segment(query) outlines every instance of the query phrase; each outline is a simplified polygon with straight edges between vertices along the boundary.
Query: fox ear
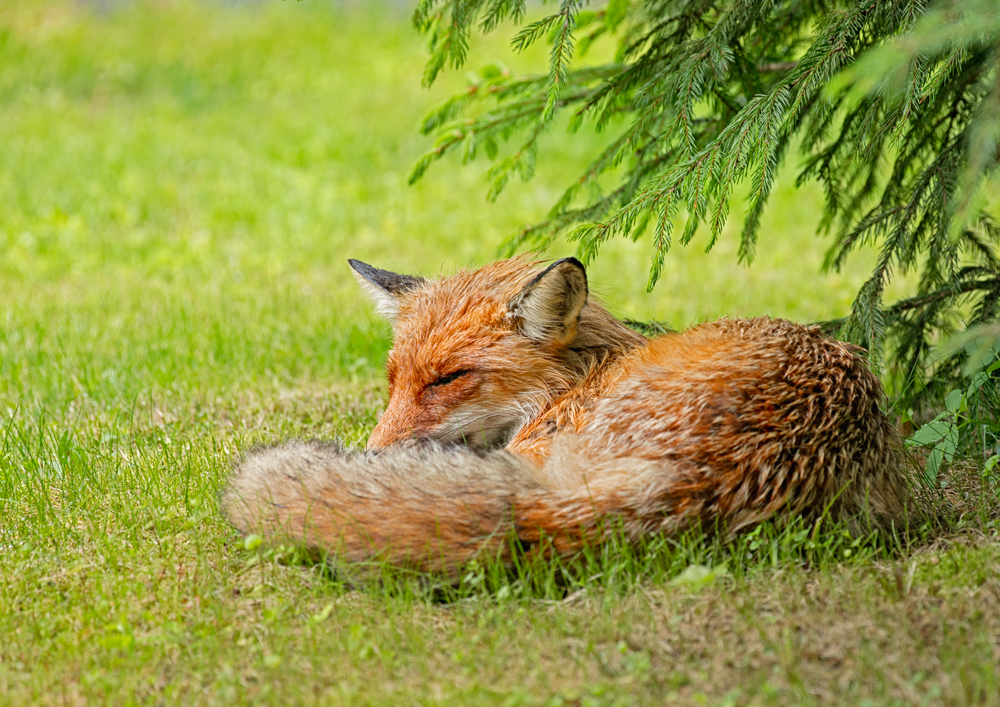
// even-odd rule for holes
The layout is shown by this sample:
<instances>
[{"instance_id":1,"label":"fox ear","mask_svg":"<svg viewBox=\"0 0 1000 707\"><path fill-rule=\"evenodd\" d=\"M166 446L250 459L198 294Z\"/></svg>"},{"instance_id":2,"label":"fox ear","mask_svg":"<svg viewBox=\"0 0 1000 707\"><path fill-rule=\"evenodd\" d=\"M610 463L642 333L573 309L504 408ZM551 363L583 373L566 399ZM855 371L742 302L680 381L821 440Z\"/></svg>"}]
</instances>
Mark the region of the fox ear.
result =
<instances>
[{"instance_id":1,"label":"fox ear","mask_svg":"<svg viewBox=\"0 0 1000 707\"><path fill-rule=\"evenodd\" d=\"M354 259L348 261L359 283L368 295L375 302L376 312L393 322L398 317L400 296L420 288L427 282L424 278L403 275L380 269Z\"/></svg>"},{"instance_id":2,"label":"fox ear","mask_svg":"<svg viewBox=\"0 0 1000 707\"><path fill-rule=\"evenodd\" d=\"M539 274L508 303L508 310L518 321L519 328L525 336L541 343L551 343L567 345L576 337L579 315L588 299L588 288L585 270L581 262L575 258L564 258L554 263Z\"/></svg>"}]
</instances>

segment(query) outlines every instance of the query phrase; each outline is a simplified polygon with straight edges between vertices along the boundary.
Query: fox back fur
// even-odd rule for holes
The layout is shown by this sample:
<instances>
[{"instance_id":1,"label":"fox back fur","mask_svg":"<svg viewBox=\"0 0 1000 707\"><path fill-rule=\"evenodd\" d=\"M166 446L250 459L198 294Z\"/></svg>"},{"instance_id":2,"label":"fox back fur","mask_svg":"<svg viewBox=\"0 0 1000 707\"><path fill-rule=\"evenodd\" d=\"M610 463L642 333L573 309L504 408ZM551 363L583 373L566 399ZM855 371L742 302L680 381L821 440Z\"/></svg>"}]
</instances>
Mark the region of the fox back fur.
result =
<instances>
[{"instance_id":1,"label":"fox back fur","mask_svg":"<svg viewBox=\"0 0 1000 707\"><path fill-rule=\"evenodd\" d=\"M630 330L589 297L584 267L571 257L547 267L518 257L435 281L399 275L350 260L358 280L395 329L388 361L389 402L363 453L320 443L294 443L251 451L238 466L222 498L223 511L240 531L293 541L346 562L376 562L450 574L483 551L511 562L516 551L571 555L618 527L634 540L656 533L677 533L696 524L734 532L782 513L815 518L825 513L859 531L888 526L902 515L908 495L897 432L883 410L884 392L855 347L824 337L818 329L778 319L724 319L649 340Z\"/></svg>"}]
</instances>

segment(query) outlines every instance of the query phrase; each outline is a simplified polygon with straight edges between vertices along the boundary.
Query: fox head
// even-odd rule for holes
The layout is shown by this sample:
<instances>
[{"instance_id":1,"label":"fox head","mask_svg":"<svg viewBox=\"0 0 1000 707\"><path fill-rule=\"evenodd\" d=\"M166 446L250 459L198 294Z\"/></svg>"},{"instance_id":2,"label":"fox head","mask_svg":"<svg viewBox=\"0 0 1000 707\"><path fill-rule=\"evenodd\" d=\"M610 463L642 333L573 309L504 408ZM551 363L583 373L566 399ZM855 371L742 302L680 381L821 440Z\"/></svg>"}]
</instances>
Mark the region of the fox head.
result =
<instances>
[{"instance_id":1,"label":"fox head","mask_svg":"<svg viewBox=\"0 0 1000 707\"><path fill-rule=\"evenodd\" d=\"M353 260L349 262L361 286L374 301L377 311L392 322L394 335L386 366L390 396L388 406L368 441L370 450L421 437L479 447L501 447L556 397L578 384L601 357L636 346L643 338L623 326L590 298L584 266L575 258L565 258L543 268L527 259L515 258L437 280L396 274Z\"/></svg>"}]
</instances>

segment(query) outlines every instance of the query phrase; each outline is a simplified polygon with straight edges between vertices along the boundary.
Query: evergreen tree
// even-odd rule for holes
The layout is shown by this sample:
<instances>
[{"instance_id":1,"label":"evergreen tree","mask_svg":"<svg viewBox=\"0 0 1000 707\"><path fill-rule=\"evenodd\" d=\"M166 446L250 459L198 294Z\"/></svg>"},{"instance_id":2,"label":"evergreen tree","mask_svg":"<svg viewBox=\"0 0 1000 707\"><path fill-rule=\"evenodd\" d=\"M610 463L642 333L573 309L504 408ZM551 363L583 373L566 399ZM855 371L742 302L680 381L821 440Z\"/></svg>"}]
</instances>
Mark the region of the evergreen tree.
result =
<instances>
[{"instance_id":1,"label":"evergreen tree","mask_svg":"<svg viewBox=\"0 0 1000 707\"><path fill-rule=\"evenodd\" d=\"M513 174L527 181L534 172L539 136L564 112L573 132L588 120L605 138L604 150L568 187L545 221L529 226L506 242L507 249L544 246L563 233L577 243L583 260L592 259L609 238L653 233L648 288L654 287L674 238L686 245L704 224L712 247L728 219L733 185L751 180L739 251L742 262L753 261L761 219L778 166L794 152L804 161L798 181L819 180L826 194L820 227L833 234L826 265L836 271L859 245L876 243L881 250L874 270L858 294L849 317L828 324L831 331L868 349L877 365L886 360L905 380L922 377L935 341L959 327L996 320L1000 303L1000 265L995 248L1000 226L990 211L1000 200L1000 3L994 0L609 0L601 10L584 10L585 0L561 0L552 13L526 25L526 0L421 0L413 20L431 41L424 82L431 83L446 65L462 66L473 32L491 32L508 19L520 28L512 42L517 50L546 39L551 45L548 73L517 77L499 65L485 68L467 90L431 110L421 129L437 135L433 147L414 167L411 182L442 156L459 150L466 161L482 150L492 162L488 197L495 200ZM884 288L895 272L920 272L914 296L892 304L883 301ZM613 62L582 67L577 60L602 36L616 43ZM938 381L956 369L960 355L937 367ZM673 224L683 209L687 216L683 233L675 234ZM613 170L614 188L602 189L598 178Z\"/></svg>"}]
</instances>

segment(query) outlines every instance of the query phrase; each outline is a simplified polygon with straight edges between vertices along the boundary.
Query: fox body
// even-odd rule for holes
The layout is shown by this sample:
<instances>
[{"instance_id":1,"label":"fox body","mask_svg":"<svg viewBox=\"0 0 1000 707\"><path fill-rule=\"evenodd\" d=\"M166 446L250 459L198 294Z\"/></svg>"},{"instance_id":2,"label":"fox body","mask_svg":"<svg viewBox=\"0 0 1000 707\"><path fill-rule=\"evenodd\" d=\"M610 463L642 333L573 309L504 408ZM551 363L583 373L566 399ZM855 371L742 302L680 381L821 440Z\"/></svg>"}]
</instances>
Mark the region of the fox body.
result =
<instances>
[{"instance_id":1,"label":"fox body","mask_svg":"<svg viewBox=\"0 0 1000 707\"><path fill-rule=\"evenodd\" d=\"M317 443L297 443L253 451L242 460L222 498L225 512L238 529L294 540L348 562L375 561L449 574L484 550L510 561L515 551L575 553L586 543L599 542L617 526L635 540L654 533L677 533L695 524L735 531L779 514L830 515L859 530L889 525L903 513L907 495L898 435L883 410L883 390L854 347L823 337L818 329L776 319L724 319L649 340L624 326L589 296L584 267L572 257L543 268L525 258L502 261L435 281L394 274L351 260L359 281L395 328L388 362L389 402L363 453Z\"/></svg>"}]
</instances>

